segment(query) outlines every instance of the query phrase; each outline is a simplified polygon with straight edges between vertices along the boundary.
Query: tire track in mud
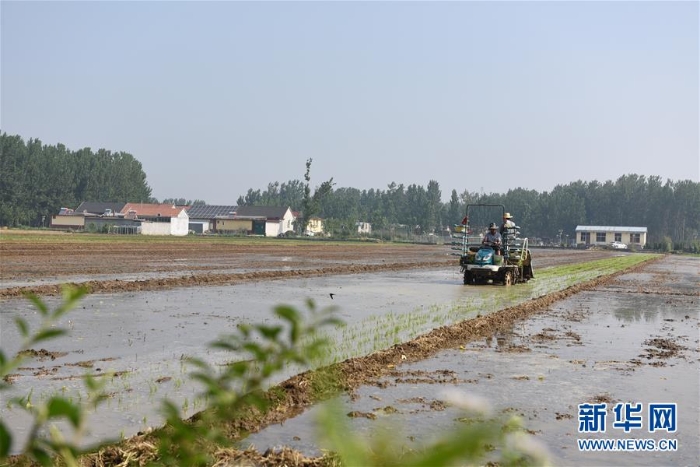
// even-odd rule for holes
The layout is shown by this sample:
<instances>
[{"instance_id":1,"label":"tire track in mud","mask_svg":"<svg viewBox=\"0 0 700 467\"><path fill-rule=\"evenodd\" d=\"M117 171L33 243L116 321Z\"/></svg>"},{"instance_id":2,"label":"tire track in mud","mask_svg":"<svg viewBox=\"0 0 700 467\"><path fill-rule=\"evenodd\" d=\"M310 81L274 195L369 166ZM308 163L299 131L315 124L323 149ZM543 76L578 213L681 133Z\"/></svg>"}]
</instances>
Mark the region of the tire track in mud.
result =
<instances>
[{"instance_id":1,"label":"tire track in mud","mask_svg":"<svg viewBox=\"0 0 700 467\"><path fill-rule=\"evenodd\" d=\"M335 395L336 391L347 392L352 396L355 390L364 385L371 384L391 374L403 363L411 363L427 359L439 352L508 330L515 323L526 319L546 309L556 302L583 291L592 290L612 282L620 275L640 271L663 258L658 256L626 269L570 286L566 288L487 315L436 328L414 339L362 357L355 357L322 369L307 371L294 376L275 386L276 391L268 391L267 396L272 405L264 414L254 409L245 417L232 420L222 428L231 440L239 440L247 433L255 433L268 426L282 423L306 410L314 404ZM293 465L302 466L328 465L328 458L311 458L286 448L278 452L269 450L262 454L252 449L240 450L218 450L216 457L217 464L228 462L262 464L270 466L289 465L290 459L294 459ZM134 460L140 458L152 461L156 455L155 448L144 450L144 446L157 446L152 433L135 436L126 440L118 446L110 446L91 456L108 457L118 463L130 458ZM329 376L336 379L333 387L319 394L314 388L318 388L318 382ZM189 418L190 423L201 419L201 412Z\"/></svg>"}]
</instances>

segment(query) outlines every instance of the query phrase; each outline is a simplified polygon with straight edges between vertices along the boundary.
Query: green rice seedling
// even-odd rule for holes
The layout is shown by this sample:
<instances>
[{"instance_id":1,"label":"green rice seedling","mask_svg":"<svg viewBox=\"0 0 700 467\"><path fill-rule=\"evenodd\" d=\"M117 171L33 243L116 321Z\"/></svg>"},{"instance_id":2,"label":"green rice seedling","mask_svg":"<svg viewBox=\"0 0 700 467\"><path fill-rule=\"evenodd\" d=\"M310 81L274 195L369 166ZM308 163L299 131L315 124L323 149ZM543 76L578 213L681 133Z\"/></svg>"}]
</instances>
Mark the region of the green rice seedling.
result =
<instances>
[{"instance_id":1,"label":"green rice seedling","mask_svg":"<svg viewBox=\"0 0 700 467\"><path fill-rule=\"evenodd\" d=\"M52 465L51 456L57 454L63 458L66 464L75 465L78 451L74 444L66 443L63 435L52 423L63 418L78 439L85 429L85 407L64 396L59 389L52 394L47 394L45 399L33 403L33 389L26 396L12 399L11 404L27 412L32 420L27 441L22 451L23 455L42 465ZM56 326L62 316L75 306L86 291L82 288L63 287L63 302L53 311L38 297L31 294L27 296L41 316L41 322L38 330L32 333L26 321L18 316L15 321L22 339L22 346L16 357L8 359L0 348L0 391L8 389L4 379L9 372L20 366L24 358L24 351L41 342L65 335L67 331ZM11 450L12 435L2 420L0 420L0 460L6 459ZM98 396L104 387L87 374L83 379L87 390L95 405L101 400ZM82 394L77 392L78 401L82 403ZM39 435L49 432L48 438Z\"/></svg>"},{"instance_id":2,"label":"green rice seedling","mask_svg":"<svg viewBox=\"0 0 700 467\"><path fill-rule=\"evenodd\" d=\"M255 407L264 412L272 401L279 397L280 388L270 390L266 399L262 390L268 380L276 373L295 365L307 365L329 345L325 338L305 337L313 334L323 326L335 324L335 318L319 314L306 323L300 313L289 307L279 307L274 311L284 324L264 324L240 327L237 334L216 342L213 348L232 351L237 356L244 352L249 357L218 367L192 358L196 371L192 377L204 386L204 391L193 397L191 405L187 396L179 409L171 402L164 400L164 414L167 419L166 427L154 433L158 446L154 463L165 465L193 465L212 464L212 459L204 448L211 446L228 446L218 427L224 422ZM345 465L443 465L459 461L468 464L480 462L481 458L471 451L473 444L464 442L476 438L484 440L480 449L487 445L504 446L501 429L492 433L489 427L480 427L480 431L466 435L462 432L449 434L434 445L416 451L419 456L393 451L394 441L378 436L365 446L355 442L357 438L339 423L323 431L341 442L335 445L338 459ZM427 324L431 314L445 314L445 309L438 307L421 307L408 313L393 313L386 318L374 317L376 328L357 331L365 346L380 345L405 333L414 334ZM77 465L77 449L69 443L64 443L55 429L48 443L37 435L36 441L43 451L35 449L31 452L42 465L53 465L56 455L67 465ZM328 397L337 393L343 376L335 366L321 368L311 374L313 392L316 398ZM73 417L83 417L83 411L73 412L70 404L61 403L50 408L49 414L66 415L73 424ZM205 404L212 409L201 412L194 423L183 422L182 415ZM97 404L100 398L92 396L94 390L99 387L96 380L87 378L88 399ZM512 459L504 457L494 462L505 465L527 465L518 457ZM0 420L2 441L9 440L8 432ZM129 378L123 377L118 379L123 385L129 383ZM334 352L350 348L336 345ZM101 380L116 382L114 376ZM505 447L501 452L505 456L509 451ZM145 425L148 421L145 415L141 421ZM32 405L30 392L27 403ZM312 314L315 310L310 302ZM120 439L125 436L122 429ZM7 360L0 359L0 365ZM1 460L6 453L0 453ZM498 462L504 459L510 462Z\"/></svg>"}]
</instances>

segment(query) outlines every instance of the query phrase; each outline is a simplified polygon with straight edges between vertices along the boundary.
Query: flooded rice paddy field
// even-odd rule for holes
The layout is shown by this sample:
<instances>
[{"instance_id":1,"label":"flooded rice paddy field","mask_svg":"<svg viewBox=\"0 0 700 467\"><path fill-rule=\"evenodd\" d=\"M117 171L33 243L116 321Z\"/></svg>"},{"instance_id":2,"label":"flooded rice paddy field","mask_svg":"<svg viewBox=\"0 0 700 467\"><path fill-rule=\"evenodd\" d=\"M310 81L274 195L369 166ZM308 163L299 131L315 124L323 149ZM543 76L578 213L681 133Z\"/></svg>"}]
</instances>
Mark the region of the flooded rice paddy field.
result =
<instances>
[{"instance_id":1,"label":"flooded rice paddy field","mask_svg":"<svg viewBox=\"0 0 700 467\"><path fill-rule=\"evenodd\" d=\"M156 290L172 287L203 285L231 285L246 279L251 272L264 272L268 273L251 279L288 278L296 276L289 272L331 268L331 274L334 267L357 268L356 272L361 272L360 266L369 266L368 271L375 271L378 267L404 269L411 265L437 265L449 262L445 247L433 245L285 240L269 238L184 237L162 238L134 237L57 233L53 235L31 235L11 230L0 230L0 256L2 260L0 271L0 297L21 296L21 289L30 288L43 295L56 294L58 288L50 286L65 282L86 283L96 292L116 292Z\"/></svg>"},{"instance_id":2,"label":"flooded rice paddy field","mask_svg":"<svg viewBox=\"0 0 700 467\"><path fill-rule=\"evenodd\" d=\"M233 285L264 280L347 274L361 274L422 268L451 267L456 261L444 245L421 245L386 243L338 242L206 237L161 239L155 240L151 238L68 234L56 232L52 235L25 235L2 230L0 234L0 256L2 263L0 270L0 298L21 297L27 290L42 295L60 295L60 283L82 284L95 293L115 293L136 292L193 286ZM610 256L610 251L542 250L536 251L539 263L551 265Z\"/></svg>"},{"instance_id":3,"label":"flooded rice paddy field","mask_svg":"<svg viewBox=\"0 0 700 467\"><path fill-rule=\"evenodd\" d=\"M289 304L303 311L309 298L321 308L336 307L338 316L347 324L344 328L330 331L330 338L337 343L325 364L363 355L409 339L436 326L495 310L507 303L502 286L464 288L458 268L436 270L417 270L255 282L231 286L192 287L134 293L87 295L76 308L62 318L57 325L70 331L68 336L47 343L11 377L12 387L2 398L26 395L30 390L35 401L58 393L79 401L86 398L81 378L86 372L95 375L108 374L108 401L90 417L91 431L85 442L112 437L129 436L161 422L159 401L165 397L175 400L187 416L203 409L206 402L198 398L200 387L192 385L187 376L192 369L183 362L188 357L198 357L212 364L220 364L237 359L235 355L212 351L207 345L223 335L234 332L238 324L270 321L274 305ZM9 355L15 355L21 344L19 332L13 323L15 315L23 316L33 329L39 325L40 315L26 299L6 299L0 303L1 348ZM23 412L6 408L3 403L1 415L16 428L20 436L27 433L27 418ZM507 300L526 300L543 286L533 283L519 290L513 287ZM60 303L59 297L44 297L51 309ZM300 369L291 368L277 380L290 376Z\"/></svg>"},{"instance_id":4,"label":"flooded rice paddy field","mask_svg":"<svg viewBox=\"0 0 700 467\"><path fill-rule=\"evenodd\" d=\"M535 281L507 288L496 286L464 287L457 267L429 268L436 250L422 257L422 268L402 270L400 264L362 274L343 274L264 277L235 285L216 285L91 294L58 324L70 329L70 336L47 343L12 378L12 394L4 394L0 413L19 436L26 435L28 420L17 409L8 409L4 400L11 395L31 395L36 400L58 393L77 400L85 400L80 375L109 373L109 399L89 419L90 431L83 442L133 435L160 422L159 402L164 396L175 401L187 415L203 409L207 402L198 397L199 389L188 381L184 357L195 356L220 365L237 357L210 350L206 344L242 323L270 320L272 306L284 303L302 308L309 297L322 307L335 306L347 327L329 331L335 343L324 364L357 357L410 340L437 327L493 313L567 287L573 282L588 280L600 273L594 269L573 272L567 280L548 274L545 268ZM593 454L577 459L574 445L562 444L576 434L576 414L562 407L588 401L575 398L602 397L625 401L625 379L644 388L667 388L686 415L693 409L692 400L686 413L686 398L695 397L694 411L697 415L698 259L668 258L662 262L622 277L600 290L583 292L576 297L590 297L579 321L567 319L568 311L555 311L563 301L536 318L494 332L490 339L470 341L425 360L398 362L394 372L357 388L351 411L382 414L379 418L397 423L418 441L439 427L449 427L455 418L438 397L437 387L453 387L486 395L500 411L522 413L530 429L545 441L561 464L576 463L588 465L598 460ZM246 441L262 449L285 444L315 455L320 447L313 444L314 408L296 418L261 430ZM5 299L0 302L1 347L10 356L19 348L19 337L12 318L19 313L35 326L39 316L25 299ZM629 354L650 347L652 359L626 357L624 370L614 366L624 358L597 354L608 340L619 339L619 334L628 335ZM546 251L543 255L551 265L589 261L610 253ZM667 332L683 348L668 358L654 352L654 345L667 343L648 336ZM618 305L626 296L628 310L649 309L625 323ZM548 399L550 392L565 391L555 408L534 401ZM351 421L360 430L376 426L376 420L362 417ZM672 383L653 385L646 380L662 374ZM693 445L685 430L677 435L682 447ZM595 330L568 329L589 322L599 323ZM697 416L681 421L698 432ZM301 370L290 368L277 382ZM554 423L547 419L551 412L562 414ZM678 391L673 375L684 378ZM51 295L45 299L54 306L59 300ZM170 275L173 271L152 271L148 273ZM382 412L374 409L391 406L396 409ZM567 348L578 356L566 359ZM682 317L667 315L674 308ZM575 312L585 305L570 305ZM270 262L259 261L257 269ZM681 267L683 274L670 273Z\"/></svg>"},{"instance_id":5,"label":"flooded rice paddy field","mask_svg":"<svg viewBox=\"0 0 700 467\"><path fill-rule=\"evenodd\" d=\"M521 416L528 431L546 446L554 465L608 466L613 465L697 465L700 451L700 404L699 301L700 265L697 259L667 257L664 261L645 267L643 271L624 274L604 286L582 292L552 304L544 311L484 338L467 342L418 362L401 364L342 399L351 429L370 437L382 430L390 430L397 449L414 449L458 423L464 423L464 414L447 403L443 390L449 387L488 400L497 416ZM323 447L317 444L317 407L300 416L252 435L241 444L265 448L271 446L288 446L311 456L319 456ZM648 432L647 426L627 434L622 429L613 429L613 406L619 402L648 404L664 402L677 403L677 433ZM676 439L679 448L673 452L580 452L576 440L591 438ZM579 434L578 404L607 402L607 433Z\"/></svg>"}]
</instances>

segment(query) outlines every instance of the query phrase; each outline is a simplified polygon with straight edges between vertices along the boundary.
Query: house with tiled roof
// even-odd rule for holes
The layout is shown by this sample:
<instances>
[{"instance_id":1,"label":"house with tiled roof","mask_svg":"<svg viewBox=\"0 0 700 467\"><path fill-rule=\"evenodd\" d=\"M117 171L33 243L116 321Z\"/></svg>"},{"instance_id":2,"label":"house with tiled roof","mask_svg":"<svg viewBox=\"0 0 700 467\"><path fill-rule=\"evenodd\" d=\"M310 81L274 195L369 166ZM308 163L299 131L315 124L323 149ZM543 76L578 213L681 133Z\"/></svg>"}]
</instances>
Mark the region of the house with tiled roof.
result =
<instances>
[{"instance_id":1,"label":"house with tiled roof","mask_svg":"<svg viewBox=\"0 0 700 467\"><path fill-rule=\"evenodd\" d=\"M83 202L76 209L62 208L58 215L52 216L51 227L56 229L73 230L86 230L92 232L124 233L150 235L172 235L183 236L188 234L188 218L186 206L175 206L171 204Z\"/></svg>"},{"instance_id":2,"label":"house with tiled roof","mask_svg":"<svg viewBox=\"0 0 700 467\"><path fill-rule=\"evenodd\" d=\"M144 235L167 235L184 236L188 234L189 228L189 217L187 213L187 207L168 204L132 203L126 203L122 209L121 213L125 219L141 221L141 229L140 233Z\"/></svg>"}]
</instances>

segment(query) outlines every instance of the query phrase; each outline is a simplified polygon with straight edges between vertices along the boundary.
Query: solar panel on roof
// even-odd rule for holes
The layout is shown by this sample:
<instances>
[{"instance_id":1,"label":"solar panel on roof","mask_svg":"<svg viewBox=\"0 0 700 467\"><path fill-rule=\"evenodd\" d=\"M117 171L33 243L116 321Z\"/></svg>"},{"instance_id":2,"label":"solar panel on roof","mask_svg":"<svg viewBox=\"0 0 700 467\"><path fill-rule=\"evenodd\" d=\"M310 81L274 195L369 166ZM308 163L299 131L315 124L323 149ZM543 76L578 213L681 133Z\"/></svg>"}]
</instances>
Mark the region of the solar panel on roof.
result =
<instances>
[{"instance_id":1,"label":"solar panel on roof","mask_svg":"<svg viewBox=\"0 0 700 467\"><path fill-rule=\"evenodd\" d=\"M263 216L269 218L282 218L286 212L288 208L287 207L265 206L241 206L238 210L238 214L242 216Z\"/></svg>"},{"instance_id":2,"label":"solar panel on roof","mask_svg":"<svg viewBox=\"0 0 700 467\"><path fill-rule=\"evenodd\" d=\"M218 216L227 216L232 215L231 213L235 212L238 206L225 205L227 206L219 205L199 205L197 206L193 206L188 210L188 214L190 218L206 218L210 219L214 218Z\"/></svg>"}]
</instances>

